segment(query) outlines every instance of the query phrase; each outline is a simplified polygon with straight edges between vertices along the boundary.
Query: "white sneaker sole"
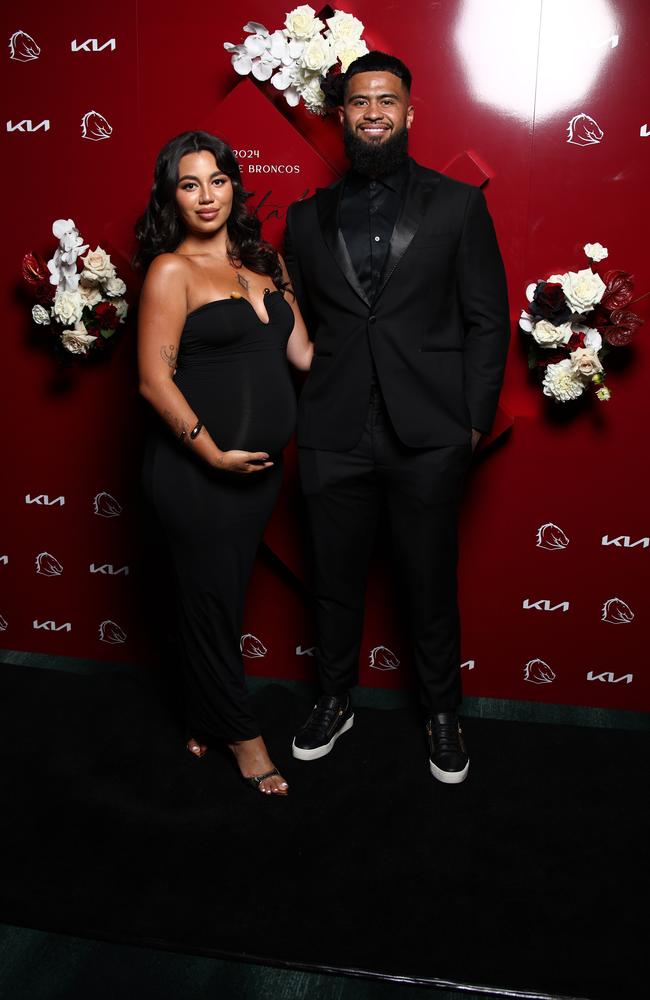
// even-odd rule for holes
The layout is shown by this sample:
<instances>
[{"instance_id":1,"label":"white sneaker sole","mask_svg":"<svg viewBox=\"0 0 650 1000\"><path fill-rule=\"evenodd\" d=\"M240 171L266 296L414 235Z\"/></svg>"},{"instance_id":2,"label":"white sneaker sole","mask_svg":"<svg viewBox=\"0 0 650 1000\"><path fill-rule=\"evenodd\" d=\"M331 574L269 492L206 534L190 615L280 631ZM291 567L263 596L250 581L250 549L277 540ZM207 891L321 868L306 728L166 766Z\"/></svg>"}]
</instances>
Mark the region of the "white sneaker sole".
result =
<instances>
[{"instance_id":1,"label":"white sneaker sole","mask_svg":"<svg viewBox=\"0 0 650 1000\"><path fill-rule=\"evenodd\" d=\"M332 749L337 739L343 734L352 728L354 720L354 713L327 744L321 746L313 749L303 749L296 746L295 739L292 744L292 753L295 758L306 761L314 760L322 757L328 754Z\"/></svg>"},{"instance_id":2,"label":"white sneaker sole","mask_svg":"<svg viewBox=\"0 0 650 1000\"><path fill-rule=\"evenodd\" d=\"M469 760L463 771L447 771L443 770L430 760L429 761L431 774L438 780L443 783L447 783L454 784L463 782L466 778L469 770Z\"/></svg>"}]
</instances>

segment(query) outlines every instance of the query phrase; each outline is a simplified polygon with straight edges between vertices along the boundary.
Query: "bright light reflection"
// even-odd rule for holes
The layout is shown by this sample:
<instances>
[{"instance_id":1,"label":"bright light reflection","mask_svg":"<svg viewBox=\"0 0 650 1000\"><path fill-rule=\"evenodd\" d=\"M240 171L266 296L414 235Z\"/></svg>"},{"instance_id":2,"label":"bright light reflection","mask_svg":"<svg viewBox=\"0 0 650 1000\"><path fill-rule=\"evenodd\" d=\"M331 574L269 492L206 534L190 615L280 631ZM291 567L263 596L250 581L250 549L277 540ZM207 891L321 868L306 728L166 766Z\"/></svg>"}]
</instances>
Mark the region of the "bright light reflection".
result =
<instances>
[{"instance_id":1,"label":"bright light reflection","mask_svg":"<svg viewBox=\"0 0 650 1000\"><path fill-rule=\"evenodd\" d=\"M618 45L617 23L610 0L543 0L543 14L540 27L540 0L464 0L454 34L456 46L467 76L468 83L477 100L529 121L535 108L536 121L551 116L564 109L574 109L587 96L611 50ZM539 65L537 69L538 37L540 32ZM535 75L538 90L535 96Z\"/></svg>"}]
</instances>

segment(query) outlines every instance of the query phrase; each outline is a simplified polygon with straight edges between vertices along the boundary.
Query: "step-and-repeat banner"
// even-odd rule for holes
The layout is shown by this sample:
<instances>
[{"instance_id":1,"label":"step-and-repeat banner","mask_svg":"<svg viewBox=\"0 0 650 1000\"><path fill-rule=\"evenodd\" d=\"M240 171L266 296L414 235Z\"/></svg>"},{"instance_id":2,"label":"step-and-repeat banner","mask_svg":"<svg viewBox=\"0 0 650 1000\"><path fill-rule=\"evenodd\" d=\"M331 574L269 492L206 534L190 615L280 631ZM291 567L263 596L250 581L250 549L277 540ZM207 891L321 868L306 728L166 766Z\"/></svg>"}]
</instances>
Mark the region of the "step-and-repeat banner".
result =
<instances>
[{"instance_id":1,"label":"step-and-repeat banner","mask_svg":"<svg viewBox=\"0 0 650 1000\"><path fill-rule=\"evenodd\" d=\"M274 0L189 13L166 0L93 6L74 0L60 6L35 0L5 6L2 104L5 239L1 249L3 392L0 638L4 648L140 663L155 659L168 642L173 601L164 542L139 492L139 471L147 414L137 395L135 320L139 278L130 269L133 223L146 202L156 152L179 131L201 127L222 136L233 146L268 239L280 245L287 205L336 179L345 168L337 123L291 106L271 84L236 74L223 42L241 43L244 22L261 21L272 31L283 26L289 7ZM636 0L455 0L442 4L411 0L399 7L347 1L340 7L363 21L366 43L401 56L414 74L411 152L419 162L484 188L508 270L513 339L494 439L476 461L463 511L460 574L465 692L472 695L630 709L650 709L648 565L650 561L647 466L649 352L643 327L631 346L614 349L607 358L609 402L598 401L593 392L568 405L545 397L527 364L528 338L516 329L529 284L552 275L589 266L582 246L599 241L610 253L595 269L633 272L636 299L650 288L648 251L650 112L644 88L650 16ZM21 260L27 251L53 256L52 221L73 218L86 244L102 246L125 281L130 312L111 357L94 363L59 364L45 330L33 324L21 276ZM298 488L294 448L288 448L284 488L250 587L242 649L250 673L304 679L312 676L314 644L309 605L309 550ZM395 688L410 685L409 645L396 617L389 539L381 537L370 574L361 674L364 685ZM627 307L647 317L647 297Z\"/></svg>"}]
</instances>

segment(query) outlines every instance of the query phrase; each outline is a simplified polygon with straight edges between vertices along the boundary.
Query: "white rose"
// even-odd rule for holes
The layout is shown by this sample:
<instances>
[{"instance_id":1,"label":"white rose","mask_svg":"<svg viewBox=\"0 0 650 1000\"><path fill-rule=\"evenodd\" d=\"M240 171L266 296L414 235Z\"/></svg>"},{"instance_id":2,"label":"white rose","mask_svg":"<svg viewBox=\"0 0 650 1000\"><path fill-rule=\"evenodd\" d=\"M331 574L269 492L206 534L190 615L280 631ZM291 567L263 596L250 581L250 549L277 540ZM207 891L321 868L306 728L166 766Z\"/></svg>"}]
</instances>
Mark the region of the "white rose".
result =
<instances>
[{"instance_id":1,"label":"white rose","mask_svg":"<svg viewBox=\"0 0 650 1000\"><path fill-rule=\"evenodd\" d=\"M335 46L335 53L341 64L341 71L345 72L353 61L363 55L367 54L368 51L366 43L362 40L352 40L348 41L337 42Z\"/></svg>"},{"instance_id":2,"label":"white rose","mask_svg":"<svg viewBox=\"0 0 650 1000\"><path fill-rule=\"evenodd\" d=\"M306 106L310 112L318 114L323 111L325 96L320 85L321 77L317 75L304 83L300 83L298 87L298 91Z\"/></svg>"},{"instance_id":3,"label":"white rose","mask_svg":"<svg viewBox=\"0 0 650 1000\"><path fill-rule=\"evenodd\" d=\"M548 365L543 380L543 394L562 402L566 402L578 398L584 390L585 384L580 377L576 376L573 370L572 363L568 358L557 363Z\"/></svg>"},{"instance_id":4,"label":"white rose","mask_svg":"<svg viewBox=\"0 0 650 1000\"><path fill-rule=\"evenodd\" d=\"M81 276L81 280L78 287L78 291L83 301L84 305L91 308L102 301L102 294L96 282L87 280L86 272L82 272Z\"/></svg>"},{"instance_id":5,"label":"white rose","mask_svg":"<svg viewBox=\"0 0 650 1000\"><path fill-rule=\"evenodd\" d=\"M359 41L364 29L363 23L352 15L341 11L335 11L334 16L326 20L326 24L330 30L330 37L337 42Z\"/></svg>"},{"instance_id":6,"label":"white rose","mask_svg":"<svg viewBox=\"0 0 650 1000\"><path fill-rule=\"evenodd\" d=\"M128 311L128 307L127 303L124 299L120 298L114 300L111 304L115 307L117 315L119 319L122 324L124 322Z\"/></svg>"},{"instance_id":7,"label":"white rose","mask_svg":"<svg viewBox=\"0 0 650 1000\"><path fill-rule=\"evenodd\" d=\"M84 302L78 291L73 292L67 291L63 291L59 289L56 295L53 306L53 315L65 326L71 326L80 321L84 306Z\"/></svg>"},{"instance_id":8,"label":"white rose","mask_svg":"<svg viewBox=\"0 0 650 1000\"><path fill-rule=\"evenodd\" d=\"M329 41L317 34L306 44L301 57L301 63L303 67L312 72L324 73L336 60L336 55Z\"/></svg>"},{"instance_id":9,"label":"white rose","mask_svg":"<svg viewBox=\"0 0 650 1000\"><path fill-rule=\"evenodd\" d=\"M583 248L587 257L597 262L598 262L608 257L608 249L599 243L588 243Z\"/></svg>"},{"instance_id":10,"label":"white rose","mask_svg":"<svg viewBox=\"0 0 650 1000\"><path fill-rule=\"evenodd\" d=\"M600 301L606 289L605 285L599 276L588 268L575 272L569 272L562 277L562 286L566 300L574 312L582 313L589 310Z\"/></svg>"},{"instance_id":11,"label":"white rose","mask_svg":"<svg viewBox=\"0 0 650 1000\"><path fill-rule=\"evenodd\" d=\"M547 348L551 348L566 344L570 339L572 332L571 325L567 323L556 326L546 319L542 319L535 323L532 329L532 335L536 342L542 347Z\"/></svg>"},{"instance_id":12,"label":"white rose","mask_svg":"<svg viewBox=\"0 0 650 1000\"><path fill-rule=\"evenodd\" d=\"M66 350L74 354L87 354L90 346L98 338L88 334L86 329L83 323L78 322L73 330L64 332L61 336L61 341Z\"/></svg>"},{"instance_id":13,"label":"white rose","mask_svg":"<svg viewBox=\"0 0 650 1000\"><path fill-rule=\"evenodd\" d=\"M98 246L94 251L90 251L82 260L84 264L84 269L88 277L102 281L115 276L115 269L111 262L110 257L103 249Z\"/></svg>"},{"instance_id":14,"label":"white rose","mask_svg":"<svg viewBox=\"0 0 650 1000\"><path fill-rule=\"evenodd\" d=\"M301 5L286 15L285 26L290 35L299 40L306 40L311 38L321 30L323 26L322 22L316 18L316 12L310 5Z\"/></svg>"},{"instance_id":15,"label":"white rose","mask_svg":"<svg viewBox=\"0 0 650 1000\"><path fill-rule=\"evenodd\" d=\"M126 291L126 286L123 280L116 276L107 279L104 283L104 292L110 297L122 297Z\"/></svg>"},{"instance_id":16,"label":"white rose","mask_svg":"<svg viewBox=\"0 0 650 1000\"><path fill-rule=\"evenodd\" d=\"M603 371L603 367L596 352L590 348L578 348L570 354L570 360L574 374L586 377L590 377Z\"/></svg>"},{"instance_id":17,"label":"white rose","mask_svg":"<svg viewBox=\"0 0 650 1000\"><path fill-rule=\"evenodd\" d=\"M32 309L32 317L35 323L39 325L49 325L51 317L49 311L40 304L35 304Z\"/></svg>"}]
</instances>

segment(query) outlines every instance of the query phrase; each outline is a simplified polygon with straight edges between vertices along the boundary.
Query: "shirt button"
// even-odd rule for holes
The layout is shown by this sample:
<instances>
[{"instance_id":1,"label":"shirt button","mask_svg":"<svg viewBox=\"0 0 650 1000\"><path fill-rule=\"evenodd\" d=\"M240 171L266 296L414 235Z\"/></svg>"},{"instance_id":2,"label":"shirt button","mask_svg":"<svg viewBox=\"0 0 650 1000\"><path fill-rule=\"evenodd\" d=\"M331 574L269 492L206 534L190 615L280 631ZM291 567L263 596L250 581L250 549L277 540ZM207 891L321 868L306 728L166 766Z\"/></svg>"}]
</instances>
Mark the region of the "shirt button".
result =
<instances>
[{"instance_id":1,"label":"shirt button","mask_svg":"<svg viewBox=\"0 0 650 1000\"><path fill-rule=\"evenodd\" d=\"M374 324L376 320L376 319L375 315L371 315L370 317L369 315L368 322L370 324Z\"/></svg>"},{"instance_id":2,"label":"shirt button","mask_svg":"<svg viewBox=\"0 0 650 1000\"><path fill-rule=\"evenodd\" d=\"M379 242L380 241L380 237L379 236L375 236L374 239L375 242Z\"/></svg>"},{"instance_id":3,"label":"shirt button","mask_svg":"<svg viewBox=\"0 0 650 1000\"><path fill-rule=\"evenodd\" d=\"M369 184L370 191L371 190L375 190L376 186L376 182L372 181Z\"/></svg>"}]
</instances>

